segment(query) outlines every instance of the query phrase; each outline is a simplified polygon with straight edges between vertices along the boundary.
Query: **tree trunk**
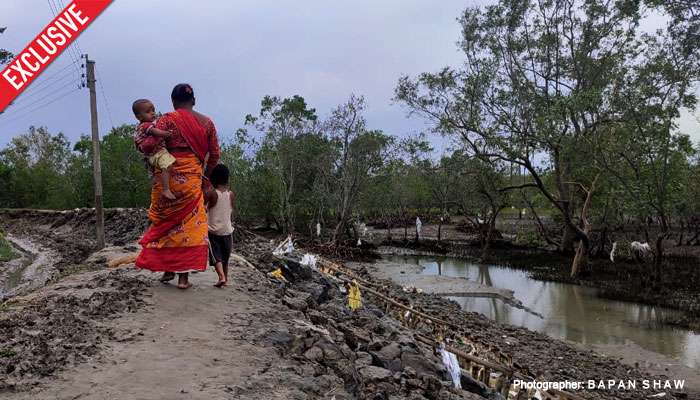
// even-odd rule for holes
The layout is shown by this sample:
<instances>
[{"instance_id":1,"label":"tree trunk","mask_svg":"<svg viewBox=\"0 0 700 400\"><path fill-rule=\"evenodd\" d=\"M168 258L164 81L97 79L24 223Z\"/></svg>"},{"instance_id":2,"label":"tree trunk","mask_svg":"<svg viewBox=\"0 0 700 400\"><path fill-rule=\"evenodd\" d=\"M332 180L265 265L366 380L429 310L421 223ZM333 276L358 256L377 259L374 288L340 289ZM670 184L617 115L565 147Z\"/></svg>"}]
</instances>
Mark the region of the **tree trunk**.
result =
<instances>
[{"instance_id":1,"label":"tree trunk","mask_svg":"<svg viewBox=\"0 0 700 400\"><path fill-rule=\"evenodd\" d=\"M438 246L441 242L441 233L443 221L443 218L440 218L440 220L438 228L437 240Z\"/></svg>"},{"instance_id":2,"label":"tree trunk","mask_svg":"<svg viewBox=\"0 0 700 400\"><path fill-rule=\"evenodd\" d=\"M655 286L660 288L662 284L663 279L662 272L662 263L664 255L664 249L663 242L666 237L667 233L663 232L657 236L655 243L654 265L656 280Z\"/></svg>"},{"instance_id":3,"label":"tree trunk","mask_svg":"<svg viewBox=\"0 0 700 400\"><path fill-rule=\"evenodd\" d=\"M559 251L562 253L570 253L573 251L576 238L577 234L575 229L566 223L562 236L559 247Z\"/></svg>"},{"instance_id":4,"label":"tree trunk","mask_svg":"<svg viewBox=\"0 0 700 400\"><path fill-rule=\"evenodd\" d=\"M282 223L280 222L278 218L274 218L275 228L276 226L276 231L283 233L284 233L284 227Z\"/></svg>"},{"instance_id":5,"label":"tree trunk","mask_svg":"<svg viewBox=\"0 0 700 400\"><path fill-rule=\"evenodd\" d=\"M582 269L588 265L588 260L590 249L590 237L591 225L587 217L592 201L592 197L598 177L598 174L591 184L591 186L589 190L584 189L586 196L580 215L583 226L582 230L578 232L579 243L572 264L570 277L574 278L578 276Z\"/></svg>"},{"instance_id":6,"label":"tree trunk","mask_svg":"<svg viewBox=\"0 0 700 400\"><path fill-rule=\"evenodd\" d=\"M606 248L605 250L607 239L607 234L608 228L609 227L605 226L602 231L600 239L600 243L597 249L596 254L597 257L604 257L606 253Z\"/></svg>"},{"instance_id":7,"label":"tree trunk","mask_svg":"<svg viewBox=\"0 0 700 400\"><path fill-rule=\"evenodd\" d=\"M350 220L351 224L346 224L346 226L349 225L351 226L351 230L353 235L354 242L356 242L360 239L355 222L352 221L354 220Z\"/></svg>"},{"instance_id":8,"label":"tree trunk","mask_svg":"<svg viewBox=\"0 0 700 400\"><path fill-rule=\"evenodd\" d=\"M336 247L339 243L340 237L340 235L345 226L344 219L340 219L337 223L334 229L333 235L332 238L332 242Z\"/></svg>"},{"instance_id":9,"label":"tree trunk","mask_svg":"<svg viewBox=\"0 0 700 400\"><path fill-rule=\"evenodd\" d=\"M581 270L587 266L588 262L588 256L590 249L590 242L587 237L580 240L572 263L571 272L571 277L573 278L577 277Z\"/></svg>"},{"instance_id":10,"label":"tree trunk","mask_svg":"<svg viewBox=\"0 0 700 400\"><path fill-rule=\"evenodd\" d=\"M493 216L490 219L487 225L486 231L482 243L482 258L484 258L488 253L491 243L493 240L493 235L495 231L495 228L497 213L492 213Z\"/></svg>"}]
</instances>

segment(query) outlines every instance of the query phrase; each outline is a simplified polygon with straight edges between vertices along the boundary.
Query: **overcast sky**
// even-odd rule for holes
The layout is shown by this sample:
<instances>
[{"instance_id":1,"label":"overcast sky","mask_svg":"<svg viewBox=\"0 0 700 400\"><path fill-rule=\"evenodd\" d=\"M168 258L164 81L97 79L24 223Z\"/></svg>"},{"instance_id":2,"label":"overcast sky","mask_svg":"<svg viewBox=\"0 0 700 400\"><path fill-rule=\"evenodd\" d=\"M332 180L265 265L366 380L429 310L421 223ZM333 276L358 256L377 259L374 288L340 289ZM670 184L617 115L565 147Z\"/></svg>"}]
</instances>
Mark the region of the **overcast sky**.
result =
<instances>
[{"instance_id":1,"label":"overcast sky","mask_svg":"<svg viewBox=\"0 0 700 400\"><path fill-rule=\"evenodd\" d=\"M299 93L323 116L354 92L366 96L368 127L401 136L425 130L426 124L418 119L407 119L405 109L391 101L398 77L460 65L462 59L456 45L460 32L456 19L463 8L488 0L381 0L326 1L318 0L210 0L194 2L187 0L116 0L79 38L79 47L96 61L98 77L104 89L104 97L98 83L98 102L100 131L103 135L111 126L134 121L130 106L134 99L145 97L153 100L158 111L170 110L169 94L173 85L180 82L190 82L195 89L198 110L212 117L224 139L241 126L245 115L259 111L259 102L264 95L290 96ZM78 79L68 52L64 52L37 80L0 119L0 147L31 125L47 126L52 132L62 131L73 141L81 134L89 133L89 105L87 89L72 91ZM0 47L19 52L54 17L48 3L62 0L1 0L0 5L0 26L8 26L0 38ZM693 116L684 114L680 125L697 142L700 138L700 129ZM55 79L37 83L53 75Z\"/></svg>"}]
</instances>

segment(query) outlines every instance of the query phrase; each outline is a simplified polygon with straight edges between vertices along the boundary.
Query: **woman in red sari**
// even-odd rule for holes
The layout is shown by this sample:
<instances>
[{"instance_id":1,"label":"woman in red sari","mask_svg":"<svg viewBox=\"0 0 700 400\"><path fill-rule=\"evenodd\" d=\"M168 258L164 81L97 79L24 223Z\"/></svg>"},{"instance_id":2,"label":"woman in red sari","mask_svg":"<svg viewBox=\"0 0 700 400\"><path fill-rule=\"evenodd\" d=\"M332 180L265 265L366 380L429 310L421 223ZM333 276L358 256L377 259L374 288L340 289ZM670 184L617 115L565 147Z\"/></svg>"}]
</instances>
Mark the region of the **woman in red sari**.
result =
<instances>
[{"instance_id":1,"label":"woman in red sari","mask_svg":"<svg viewBox=\"0 0 700 400\"><path fill-rule=\"evenodd\" d=\"M203 271L207 268L208 254L207 219L203 193L203 172L208 175L220 159L220 150L214 125L209 118L193 110L195 103L194 92L189 84L177 84L172 92L171 97L175 111L165 114L159 119L155 127L172 132L171 136L165 139L165 147L177 159L171 169L170 188L177 198L173 201L161 196L162 188L158 170L153 178L149 217L151 224L140 241L142 249L136 261L137 267L165 273L160 280L166 282L173 280L178 273L178 288L185 289L189 288L188 273L194 271ZM141 147L154 146L156 140L150 140Z\"/></svg>"}]
</instances>

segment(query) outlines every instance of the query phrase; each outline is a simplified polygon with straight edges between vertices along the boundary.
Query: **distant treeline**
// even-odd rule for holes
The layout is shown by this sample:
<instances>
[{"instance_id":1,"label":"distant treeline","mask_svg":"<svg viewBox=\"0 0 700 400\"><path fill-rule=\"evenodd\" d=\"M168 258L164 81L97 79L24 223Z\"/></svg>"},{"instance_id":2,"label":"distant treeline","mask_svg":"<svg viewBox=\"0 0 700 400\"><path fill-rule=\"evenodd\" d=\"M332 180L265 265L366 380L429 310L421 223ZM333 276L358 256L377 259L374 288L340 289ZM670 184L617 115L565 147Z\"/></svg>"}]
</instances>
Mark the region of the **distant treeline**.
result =
<instances>
[{"instance_id":1,"label":"distant treeline","mask_svg":"<svg viewBox=\"0 0 700 400\"><path fill-rule=\"evenodd\" d=\"M228 136L221 135L222 160L232 171L232 185L237 194L237 218L264 225L282 232L299 231L310 234L315 233L317 223L321 223L326 237L337 240L356 237L355 223L371 221L389 227L411 224L419 214L426 222L459 214L479 224L493 222L500 211L511 206L525 207L524 203L499 189L512 181L514 185L525 179L507 165L493 166L458 150L436 161L428 141L422 136L401 139L366 127L364 98L355 95L330 112L325 121L299 96L283 99L269 96L262 99L260 113L246 116L245 127ZM64 209L93 206L92 147L90 137L84 136L72 145L62 133L53 134L43 127L30 127L27 133L15 136L0 152L0 207ZM136 151L132 138L134 125L123 125L109 131L101 140L104 203L106 207L149 207L150 181L140 153Z\"/></svg>"}]
</instances>

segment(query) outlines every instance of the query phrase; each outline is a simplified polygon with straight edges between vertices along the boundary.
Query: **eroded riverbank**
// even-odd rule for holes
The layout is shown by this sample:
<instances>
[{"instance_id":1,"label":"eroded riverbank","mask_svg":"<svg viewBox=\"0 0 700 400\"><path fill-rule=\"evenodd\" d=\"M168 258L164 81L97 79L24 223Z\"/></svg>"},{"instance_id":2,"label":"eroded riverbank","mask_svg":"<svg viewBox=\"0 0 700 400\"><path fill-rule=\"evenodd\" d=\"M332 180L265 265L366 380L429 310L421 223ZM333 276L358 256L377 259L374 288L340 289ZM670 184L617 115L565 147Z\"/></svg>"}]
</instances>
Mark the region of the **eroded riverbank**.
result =
<instances>
[{"instance_id":1,"label":"eroded riverbank","mask_svg":"<svg viewBox=\"0 0 700 400\"><path fill-rule=\"evenodd\" d=\"M511 291L522 304L536 313L527 312L496 297L461 296L447 293L442 295L458 304L463 310L477 312L499 323L525 327L531 330L543 333L551 337L577 343L583 348L594 349L608 355L621 358L629 365L637 365L650 372L682 376L695 388L700 389L700 335L666 325L666 320L676 318L678 311L641 304L604 299L598 296L598 290L588 287L556 282L548 282L532 279L526 271L491 264L471 262L461 259L431 255L412 256L401 250L402 255L384 256L383 260L372 265L371 274L380 277L387 277L401 285L411 285L406 273L410 271L420 282L426 279L441 278L434 283L468 280L477 285ZM433 292L441 292L438 287Z\"/></svg>"},{"instance_id":2,"label":"eroded riverbank","mask_svg":"<svg viewBox=\"0 0 700 400\"><path fill-rule=\"evenodd\" d=\"M49 247L43 246L30 239L18 237L10 234L6 236L6 240L14 247L18 257L12 260L2 263L2 268L0 268L0 301L43 287L47 282L59 272L55 267L61 260L61 256Z\"/></svg>"},{"instance_id":3,"label":"eroded riverbank","mask_svg":"<svg viewBox=\"0 0 700 400\"><path fill-rule=\"evenodd\" d=\"M154 276L140 274L127 265L124 272L104 270L105 257L73 256L71 265L62 259L58 283L22 299L23 305L10 305L0 312L0 324L6 329L0 347L6 355L0 377L10 391L25 390L31 385L36 391L14 393L16 399L54 397L64 389L82 398L96 399L105 394L118 396L123 382L130 382L123 398L291 398L308 399L336 396L336 400L382 396L418 400L426 398L461 399L493 398L493 393L464 381L470 392L453 389L441 361L432 348L416 339L416 334L427 332L405 328L366 292L363 296L364 307L358 312L350 312L342 285L316 272L303 276L290 277L291 283L281 283L266 274L281 265L270 255L274 244L239 230L235 250L253 264L235 264L233 285L221 292L207 284L214 279L211 271L195 278L196 289L185 293L154 283ZM463 311L453 302L431 293L405 293L401 286L377 279L385 294L466 330L473 339L504 351L520 369L540 380L676 379L669 371L653 372L618 362L616 357L608 356L523 328L497 323L477 313ZM89 219L89 214L32 215L25 222L19 216L14 220L20 229L32 229L32 235L49 236L64 258L70 254L73 244L90 231L89 225L70 225L70 221ZM85 325L90 338L86 353L81 353L82 342L71 342L75 329L57 329L50 346L41 341L46 332L68 315L76 316L78 325L93 320L95 325ZM128 244L138 236L140 225L128 222L134 211L120 218L114 213L110 238L123 242L122 253L135 251ZM576 393L587 399L637 399L661 393L657 390L595 390ZM173 369L173 380L155 372L165 364L184 360L205 369ZM699 398L695 389L683 391L664 391L666 398ZM353 265L354 271L363 278L371 279L367 265ZM193 300L192 307L177 307L184 295ZM230 375L201 373L223 368L232 371ZM69 272L97 269L63 278ZM110 250L110 256L119 256L118 246ZM27 337L27 326L36 326ZM15 343L28 343L19 348L14 350ZM52 368L40 367L50 360Z\"/></svg>"}]
</instances>

